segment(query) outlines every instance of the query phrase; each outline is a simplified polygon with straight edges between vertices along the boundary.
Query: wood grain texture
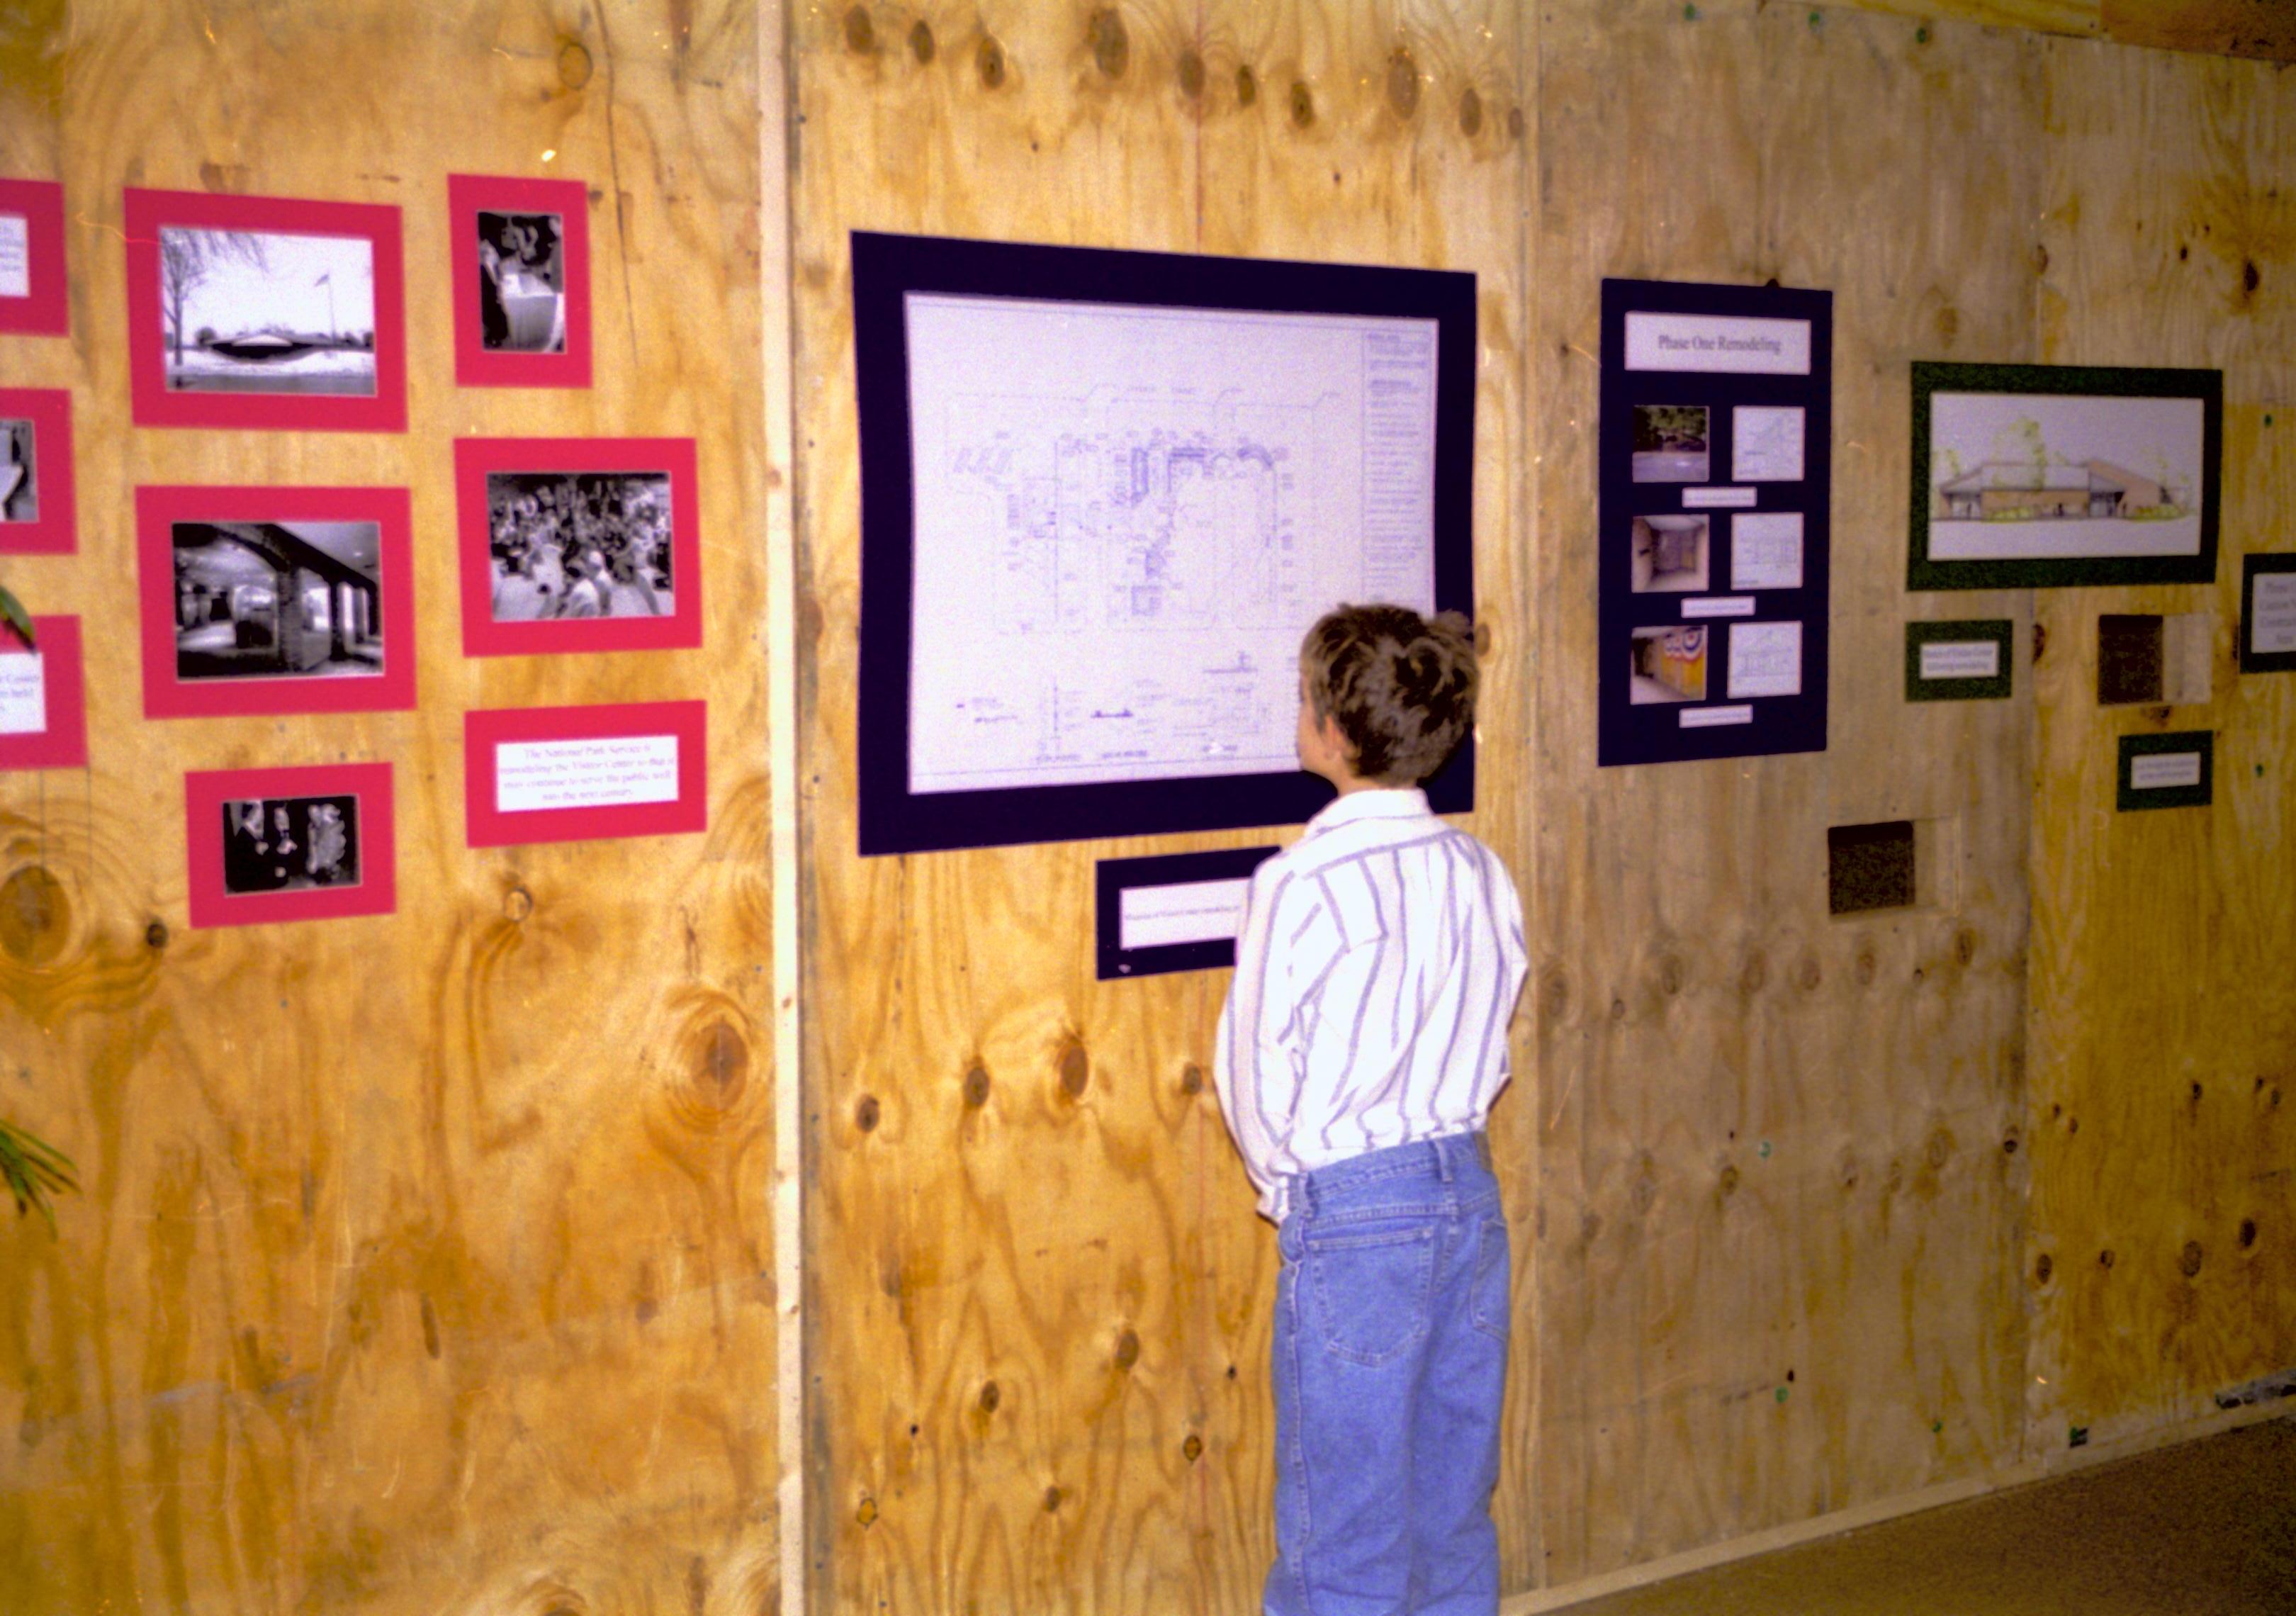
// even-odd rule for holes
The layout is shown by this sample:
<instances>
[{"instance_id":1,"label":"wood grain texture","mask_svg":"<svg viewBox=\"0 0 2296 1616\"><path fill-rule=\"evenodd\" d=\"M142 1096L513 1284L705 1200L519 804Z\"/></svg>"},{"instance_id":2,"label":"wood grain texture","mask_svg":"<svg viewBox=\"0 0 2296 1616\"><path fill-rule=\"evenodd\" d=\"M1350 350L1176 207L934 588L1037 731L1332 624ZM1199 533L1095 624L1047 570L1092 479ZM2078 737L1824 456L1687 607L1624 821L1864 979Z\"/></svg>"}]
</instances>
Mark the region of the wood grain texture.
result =
<instances>
[{"instance_id":1,"label":"wood grain texture","mask_svg":"<svg viewBox=\"0 0 2296 1616\"><path fill-rule=\"evenodd\" d=\"M2030 244L2002 225L2032 213L2037 60L2030 37L1800 7L1548 7L1538 45L1538 174L1532 256L1536 855L1534 993L1541 1102L1540 1493L1547 1585L1984 1471L2016 1451L2022 1312L2010 1266L2019 1241L2025 831L2024 701L1908 707L1902 701L1902 623L1908 615L2026 615L2018 596L1932 603L1903 595L1909 360L2031 349ZM1609 770L1594 767L1598 298L1605 275L1831 288L1836 294L1830 749L1822 755ZM1941 821L1951 856L1946 898L1930 908L1835 921L1825 913L1825 827L1900 817Z\"/></svg>"},{"instance_id":2,"label":"wood grain texture","mask_svg":"<svg viewBox=\"0 0 2296 1616\"><path fill-rule=\"evenodd\" d=\"M2038 614L2049 649L2039 665L2031 1051L2032 1219L2025 1276L2035 1294L2033 1372L2028 1401L2036 1450L2062 1453L2076 1425L2101 1439L2175 1427L2213 1407L2215 1393L2296 1364L2290 1181L2296 1150L2281 1097L2296 1062L2296 1013L2272 960L2296 944L2296 920L2286 899L2295 801L2283 782L2295 696L2284 677L2235 672L2242 554L2290 547L2284 514L2296 490L2292 340L2296 340L2296 110L2281 71L2259 64L2051 43L2044 56L2050 121L2044 232L2043 357L2056 363L2220 366L2226 378L2221 552L2216 585L2052 591ZM2128 611L2211 614L2215 629L2210 700L2170 707L2099 709L2095 701L2097 615ZM2112 787L2119 736L2167 729L2215 732L2215 804L2210 808L2116 814ZM2156 155L2128 161L2132 138Z\"/></svg>"},{"instance_id":3,"label":"wood grain texture","mask_svg":"<svg viewBox=\"0 0 2296 1616\"><path fill-rule=\"evenodd\" d=\"M72 336L4 340L11 379L71 389L77 415L81 553L10 562L6 583L42 609L79 611L87 628L91 768L0 779L0 890L20 900L47 872L54 902L0 904L0 1106L78 1157L86 1190L61 1207L59 1236L10 1218L0 1231L0 1604L13 1612L756 1612L774 1595L775 1356L767 1169L774 1147L762 655L753 638L763 588L748 536L760 521L755 37L745 5L463 4L441 12L349 0L324 7L115 4L20 9L0 24L0 170L62 178L71 223ZM119 193L124 184L394 203L405 209L412 428L395 436L135 431L127 421ZM339 718L144 720L134 650L132 488L151 482L386 483L414 492L419 710ZM457 636L451 439L479 435L691 434L698 438L709 649L689 653L464 660ZM468 707L700 696L711 701L711 831L704 837L472 853L463 846L460 714ZM399 912L390 917L210 932L184 927L184 771L345 759L388 759L397 767ZM567 174L591 185L599 380L587 393L453 390L446 174Z\"/></svg>"},{"instance_id":4,"label":"wood grain texture","mask_svg":"<svg viewBox=\"0 0 2296 1616\"><path fill-rule=\"evenodd\" d=\"M796 22L801 149L796 174L802 563L809 593L808 824L809 1358L819 1565L814 1608L1238 1611L1254 1603L1269 1554L1270 1415L1265 1360L1276 1256L1209 1092L1211 1035L1226 978L1210 974L1103 985L1091 978L1092 861L1111 854L1252 842L1266 832L858 861L851 806L857 531L847 230L871 227L1075 243L1468 267L1482 275L1487 322L1478 463L1480 592L1508 634L1520 364L1513 348L1521 164L1513 21L1506 7L1071 5L828 9ZM1501 675L1493 712L1519 712Z\"/></svg>"}]
</instances>

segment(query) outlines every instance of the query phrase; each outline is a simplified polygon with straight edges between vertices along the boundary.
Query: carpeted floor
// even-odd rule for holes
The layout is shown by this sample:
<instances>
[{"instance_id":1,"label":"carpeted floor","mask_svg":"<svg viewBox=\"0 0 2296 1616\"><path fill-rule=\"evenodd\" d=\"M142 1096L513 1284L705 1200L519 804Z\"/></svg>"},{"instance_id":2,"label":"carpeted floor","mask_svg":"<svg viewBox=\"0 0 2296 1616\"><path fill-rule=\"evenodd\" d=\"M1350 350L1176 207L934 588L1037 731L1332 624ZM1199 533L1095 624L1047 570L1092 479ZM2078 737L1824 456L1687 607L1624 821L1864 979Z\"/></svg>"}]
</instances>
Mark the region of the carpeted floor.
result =
<instances>
[{"instance_id":1,"label":"carpeted floor","mask_svg":"<svg viewBox=\"0 0 2296 1616\"><path fill-rule=\"evenodd\" d=\"M2277 1420L1567 1608L1567 1616L2296 1616L2296 1418Z\"/></svg>"}]
</instances>

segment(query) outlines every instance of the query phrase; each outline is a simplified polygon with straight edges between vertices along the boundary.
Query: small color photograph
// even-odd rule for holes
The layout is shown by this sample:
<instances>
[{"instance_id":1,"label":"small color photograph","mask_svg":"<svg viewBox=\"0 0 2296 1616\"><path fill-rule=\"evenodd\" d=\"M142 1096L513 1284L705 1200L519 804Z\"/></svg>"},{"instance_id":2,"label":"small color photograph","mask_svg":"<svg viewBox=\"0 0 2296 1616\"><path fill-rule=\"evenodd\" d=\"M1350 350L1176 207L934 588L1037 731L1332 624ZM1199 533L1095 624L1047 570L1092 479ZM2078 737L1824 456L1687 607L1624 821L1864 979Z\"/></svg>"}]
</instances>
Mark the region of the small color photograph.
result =
<instances>
[{"instance_id":1,"label":"small color photograph","mask_svg":"<svg viewBox=\"0 0 2296 1616\"><path fill-rule=\"evenodd\" d=\"M1709 635L1704 627L1662 627L1634 629L1631 651L1631 704L1638 705L1703 701L1706 693Z\"/></svg>"},{"instance_id":2,"label":"small color photograph","mask_svg":"<svg viewBox=\"0 0 2296 1616\"><path fill-rule=\"evenodd\" d=\"M1636 482L1705 482L1710 480L1710 410L1704 406L1641 405L1633 407L1632 446L1632 480Z\"/></svg>"},{"instance_id":3,"label":"small color photograph","mask_svg":"<svg viewBox=\"0 0 2296 1616\"><path fill-rule=\"evenodd\" d=\"M497 623L608 618L668 618L675 612L671 480L668 472L489 472L486 477L492 618Z\"/></svg>"},{"instance_id":4,"label":"small color photograph","mask_svg":"<svg viewBox=\"0 0 2296 1616\"><path fill-rule=\"evenodd\" d=\"M367 238L166 226L159 230L159 267L166 386L169 392L372 397L376 391L373 242Z\"/></svg>"},{"instance_id":5,"label":"small color photograph","mask_svg":"<svg viewBox=\"0 0 2296 1616\"><path fill-rule=\"evenodd\" d=\"M1634 516L1631 526L1632 558L1631 588L1635 593L1704 591L1710 585L1710 523L1706 516L1655 514Z\"/></svg>"},{"instance_id":6,"label":"small color photograph","mask_svg":"<svg viewBox=\"0 0 2296 1616\"><path fill-rule=\"evenodd\" d=\"M563 219L557 213L481 210L476 212L481 346L490 353L562 354L567 345Z\"/></svg>"},{"instance_id":7,"label":"small color photograph","mask_svg":"<svg viewBox=\"0 0 2296 1616\"><path fill-rule=\"evenodd\" d=\"M37 464L35 423L29 420L0 418L0 522L34 522L39 519L39 495Z\"/></svg>"},{"instance_id":8,"label":"small color photograph","mask_svg":"<svg viewBox=\"0 0 2296 1616\"><path fill-rule=\"evenodd\" d=\"M171 523L176 677L184 681L289 678L380 677L384 671L385 634L380 569L381 524L357 521L183 521Z\"/></svg>"},{"instance_id":9,"label":"small color photograph","mask_svg":"<svg viewBox=\"0 0 2296 1616\"><path fill-rule=\"evenodd\" d=\"M226 800L223 804L223 889L230 896L357 887L360 883L358 800L355 794Z\"/></svg>"}]
</instances>

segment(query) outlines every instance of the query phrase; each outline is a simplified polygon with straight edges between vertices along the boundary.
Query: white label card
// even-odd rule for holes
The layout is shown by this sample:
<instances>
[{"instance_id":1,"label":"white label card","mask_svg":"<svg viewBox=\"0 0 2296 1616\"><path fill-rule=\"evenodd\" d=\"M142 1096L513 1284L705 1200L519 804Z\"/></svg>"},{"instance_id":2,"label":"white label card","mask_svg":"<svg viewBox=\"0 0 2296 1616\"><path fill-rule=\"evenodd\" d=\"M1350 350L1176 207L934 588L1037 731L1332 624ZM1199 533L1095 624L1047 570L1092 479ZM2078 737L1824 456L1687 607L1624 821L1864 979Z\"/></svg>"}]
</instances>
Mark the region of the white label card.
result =
<instances>
[{"instance_id":1,"label":"white label card","mask_svg":"<svg viewBox=\"0 0 2296 1616\"><path fill-rule=\"evenodd\" d=\"M30 296L29 222L21 216L0 212L0 297L24 298Z\"/></svg>"},{"instance_id":2,"label":"white label card","mask_svg":"<svg viewBox=\"0 0 2296 1616\"><path fill-rule=\"evenodd\" d=\"M1627 370L1808 375L1811 367L1811 328L1808 321L1693 314L1629 311L1626 316L1625 365Z\"/></svg>"},{"instance_id":3,"label":"white label card","mask_svg":"<svg viewBox=\"0 0 2296 1616\"><path fill-rule=\"evenodd\" d=\"M2254 575L2251 603L2251 650L2257 654L2296 652L2296 572L2259 572Z\"/></svg>"},{"instance_id":4,"label":"white label card","mask_svg":"<svg viewBox=\"0 0 2296 1616\"><path fill-rule=\"evenodd\" d=\"M43 655L37 652L12 652L0 655L0 734L38 734L47 730L47 718Z\"/></svg>"},{"instance_id":5,"label":"white label card","mask_svg":"<svg viewBox=\"0 0 2296 1616\"><path fill-rule=\"evenodd\" d=\"M1126 888L1119 894L1119 946L1124 950L1231 939L1238 936L1250 879L1238 878Z\"/></svg>"},{"instance_id":6,"label":"white label card","mask_svg":"<svg viewBox=\"0 0 2296 1616\"><path fill-rule=\"evenodd\" d=\"M1796 695L1801 692L1802 625L1798 622L1736 625L1729 632L1727 694L1731 699Z\"/></svg>"},{"instance_id":7,"label":"white label card","mask_svg":"<svg viewBox=\"0 0 2296 1616\"><path fill-rule=\"evenodd\" d=\"M1805 476L1805 412L1803 407L1739 406L1733 410L1733 480L1737 482L1800 481Z\"/></svg>"},{"instance_id":8,"label":"white label card","mask_svg":"<svg viewBox=\"0 0 2296 1616\"><path fill-rule=\"evenodd\" d=\"M1750 596L1705 597L1687 599L1682 603L1682 615L1686 619L1751 617L1755 613L1757 603Z\"/></svg>"},{"instance_id":9,"label":"white label card","mask_svg":"<svg viewBox=\"0 0 2296 1616\"><path fill-rule=\"evenodd\" d=\"M678 795L678 736L660 734L502 742L496 751L496 804L502 813L626 806L676 801Z\"/></svg>"},{"instance_id":10,"label":"white label card","mask_svg":"<svg viewBox=\"0 0 2296 1616\"><path fill-rule=\"evenodd\" d=\"M1758 504L1759 491L1750 487L1702 487L1686 488L1683 491L1682 504L1685 509L1750 508Z\"/></svg>"},{"instance_id":11,"label":"white label card","mask_svg":"<svg viewBox=\"0 0 2296 1616\"><path fill-rule=\"evenodd\" d=\"M1990 639L1969 641L1939 641L1924 643L1919 646L1919 676L1923 681L1998 677L2000 670L2000 642Z\"/></svg>"},{"instance_id":12,"label":"white label card","mask_svg":"<svg viewBox=\"0 0 2296 1616\"><path fill-rule=\"evenodd\" d=\"M2136 790L2169 789L2199 786L2202 777L2202 753L2194 751L2144 754L2130 758L2130 786Z\"/></svg>"},{"instance_id":13,"label":"white label card","mask_svg":"<svg viewBox=\"0 0 2296 1616\"><path fill-rule=\"evenodd\" d=\"M1788 589L1803 587L1803 515L1798 512L1736 514L1731 520L1731 589L1735 590Z\"/></svg>"},{"instance_id":14,"label":"white label card","mask_svg":"<svg viewBox=\"0 0 2296 1616\"><path fill-rule=\"evenodd\" d=\"M1678 728L1688 729L1750 724L1753 721L1753 709L1749 705L1735 705L1687 708L1679 715Z\"/></svg>"}]
</instances>

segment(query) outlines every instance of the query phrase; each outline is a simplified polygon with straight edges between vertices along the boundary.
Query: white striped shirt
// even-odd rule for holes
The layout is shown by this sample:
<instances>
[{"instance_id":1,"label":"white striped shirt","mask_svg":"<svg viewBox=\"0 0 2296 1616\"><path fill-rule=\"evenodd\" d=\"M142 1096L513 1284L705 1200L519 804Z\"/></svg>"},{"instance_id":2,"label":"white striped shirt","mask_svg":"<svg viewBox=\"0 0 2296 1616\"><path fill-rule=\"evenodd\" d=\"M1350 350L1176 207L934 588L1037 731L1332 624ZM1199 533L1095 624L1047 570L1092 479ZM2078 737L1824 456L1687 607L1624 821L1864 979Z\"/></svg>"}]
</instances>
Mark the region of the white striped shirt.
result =
<instances>
[{"instance_id":1,"label":"white striped shirt","mask_svg":"<svg viewBox=\"0 0 2296 1616\"><path fill-rule=\"evenodd\" d=\"M1527 967L1519 898L1502 864L1484 844L1432 816L1419 789L1369 789L1341 796L1310 820L1300 841L1260 865L1250 882L1230 990L1218 1023L1214 1073L1224 1112L1267 1218L1282 1221L1289 1177L1389 1146L1480 1128L1509 1075L1505 1032Z\"/></svg>"}]
</instances>

